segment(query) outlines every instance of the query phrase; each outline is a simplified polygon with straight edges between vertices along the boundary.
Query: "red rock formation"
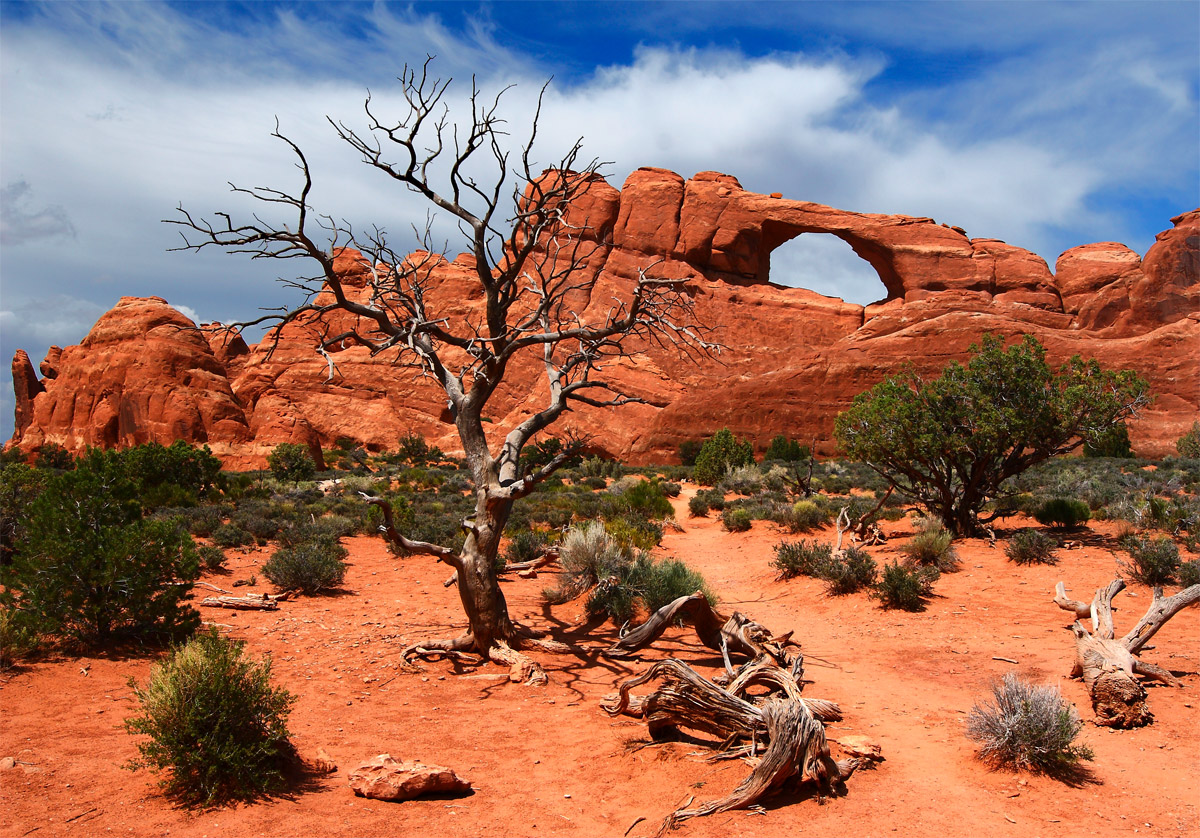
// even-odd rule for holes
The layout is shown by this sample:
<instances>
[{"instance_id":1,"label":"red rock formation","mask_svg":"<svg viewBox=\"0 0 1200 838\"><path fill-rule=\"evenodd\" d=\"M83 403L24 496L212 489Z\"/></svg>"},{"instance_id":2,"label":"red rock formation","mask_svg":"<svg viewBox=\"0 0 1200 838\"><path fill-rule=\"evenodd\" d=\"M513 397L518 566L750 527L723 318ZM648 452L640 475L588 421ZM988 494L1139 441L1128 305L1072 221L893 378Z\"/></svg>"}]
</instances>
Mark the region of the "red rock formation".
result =
<instances>
[{"instance_id":1,"label":"red rock formation","mask_svg":"<svg viewBox=\"0 0 1200 838\"><path fill-rule=\"evenodd\" d=\"M592 436L598 449L635 462L670 462L679 443L725 426L762 444L779 431L831 450L832 421L852 398L907 362L932 375L953 358L961 359L984 332L1037 335L1056 362L1075 354L1099 358L1105 366L1135 368L1148 378L1159 398L1130 429L1136 450L1148 455L1165 455L1200 410L1200 210L1176 217L1143 260L1123 245L1104 243L1073 248L1059 258L1054 276L1038 256L995 239L975 238L929 219L865 214L749 193L731 176L706 171L689 180L659 168L631 173L620 193L597 177L569 210L570 223L593 228L585 271L596 284L572 301L583 317L598 317L645 269L655 276L687 278L698 320L713 327L725 349L719 357L690 361L660 348L646 348L608 370L624 391L647 402L612 411L580 407L562 422ZM420 433L449 452L459 447L454 429L444 421L445 395L411 369L350 344L321 358L312 326L295 322L255 347L179 329L185 319L160 301L121 300L84 341L48 365L59 377L39 383L28 365L13 364L19 392L17 438L54 440L76 451L83 444L125 444L146 439L208 440L233 467L259 466L278 442L303 442L317 455L337 437L351 437L374 449L392 448L403 434ZM864 307L771 282L771 250L797 235L816 232L838 235L875 268L888 292L886 300ZM473 315L481 298L471 256L433 260L427 295L431 311L454 320ZM491 403L489 431L501 434L542 406L546 384L535 358L515 362ZM335 264L352 293L366 293L372 267L355 251L344 251Z\"/></svg>"},{"instance_id":2,"label":"red rock formation","mask_svg":"<svg viewBox=\"0 0 1200 838\"><path fill-rule=\"evenodd\" d=\"M45 442L56 442L76 453L90 446L124 446L153 441L167 444L176 439L213 443L214 453L227 454L250 438L243 410L234 396L225 370L193 323L162 299L125 297L98 321L81 345L65 348L53 363L58 375L41 382L29 413L18 412L15 439L31 449Z\"/></svg>"}]
</instances>

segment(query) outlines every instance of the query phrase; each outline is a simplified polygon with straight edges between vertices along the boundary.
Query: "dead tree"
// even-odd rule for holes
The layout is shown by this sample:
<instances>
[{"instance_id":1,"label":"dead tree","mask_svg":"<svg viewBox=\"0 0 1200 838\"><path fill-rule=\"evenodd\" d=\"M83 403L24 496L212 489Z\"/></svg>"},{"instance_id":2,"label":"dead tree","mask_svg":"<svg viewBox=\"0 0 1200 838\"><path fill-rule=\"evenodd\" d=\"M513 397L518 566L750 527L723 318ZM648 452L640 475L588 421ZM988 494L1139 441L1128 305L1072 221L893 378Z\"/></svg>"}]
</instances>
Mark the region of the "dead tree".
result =
<instances>
[{"instance_id":1,"label":"dead tree","mask_svg":"<svg viewBox=\"0 0 1200 838\"><path fill-rule=\"evenodd\" d=\"M1158 630L1181 609L1200 602L1200 585L1193 585L1170 597L1164 598L1161 586L1153 588L1153 600L1147 612L1123 638L1116 640L1112 612L1112 599L1126 587L1120 578L1097 590L1090 604L1069 599L1062 581L1056 586L1054 603L1078 617L1072 627L1076 640L1076 659L1072 673L1072 677L1082 677L1088 689L1098 725L1110 727L1131 728L1148 724L1153 718L1146 704L1146 688L1133 676L1140 675L1174 686L1182 685L1168 670L1140 659L1138 655ZM1092 625L1091 633L1079 621L1089 617Z\"/></svg>"},{"instance_id":2,"label":"dead tree","mask_svg":"<svg viewBox=\"0 0 1200 838\"><path fill-rule=\"evenodd\" d=\"M455 425L473 478L476 503L473 517L463 522L464 540L459 550L408 539L388 524L388 537L405 553L431 556L453 568L469 629L460 637L413 644L412 655L470 651L511 666L513 679L544 680L542 669L518 650L545 643L511 621L495 568L500 539L513 506L575 454L577 446L567 445L549 464L523 475L519 462L523 447L577 404L612 407L639 401L603 377L604 364L652 346L693 354L717 349L694 322L692 302L681 280L654 278L651 265L640 270L638 280L606 308L591 297L600 270L593 259L605 245L583 209L588 188L601 181L598 161L584 162L578 141L546 171L537 172L532 156L539 120L535 114L528 141L513 155L505 149L507 126L498 113L500 95L486 100L472 82L469 125L450 124L444 99L450 81L430 78L428 61L419 69L406 68L399 80L408 110L396 121L383 120L366 98L366 132L329 120L337 134L393 185L415 193L457 221L472 260L479 301L473 313L451 317L429 302L443 258L433 250L428 224L411 255L393 251L381 229L362 235L308 206L313 177L301 149L277 130L273 133L295 154L303 182L298 195L263 187L233 191L293 213L293 223L276 227L256 217L238 224L225 212L203 221L180 209L185 251L215 246L257 258L301 259L317 267L315 276L284 283L305 296L303 304L252 322L277 322L274 336L288 323L310 328L336 376L332 353L354 344L416 367L445 393L448 417ZM483 423L487 405L514 364L525 355L541 360L549 390L544 406L499 440L488 440ZM365 288L344 283L333 263L349 247L362 253L361 269L372 277Z\"/></svg>"}]
</instances>

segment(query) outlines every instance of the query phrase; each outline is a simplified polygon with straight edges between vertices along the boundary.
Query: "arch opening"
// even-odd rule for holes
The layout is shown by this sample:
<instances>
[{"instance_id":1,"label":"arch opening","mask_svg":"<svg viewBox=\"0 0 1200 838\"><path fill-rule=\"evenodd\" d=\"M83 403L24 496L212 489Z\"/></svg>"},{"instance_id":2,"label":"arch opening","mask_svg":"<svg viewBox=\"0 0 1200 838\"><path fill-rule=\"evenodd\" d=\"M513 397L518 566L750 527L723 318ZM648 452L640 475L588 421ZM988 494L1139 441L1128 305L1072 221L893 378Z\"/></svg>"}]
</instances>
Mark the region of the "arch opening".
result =
<instances>
[{"instance_id":1,"label":"arch opening","mask_svg":"<svg viewBox=\"0 0 1200 838\"><path fill-rule=\"evenodd\" d=\"M849 243L832 233L807 232L799 234L782 242L766 254L760 277L778 285L801 288L863 306L888 299L889 291L874 266L853 250Z\"/></svg>"}]
</instances>

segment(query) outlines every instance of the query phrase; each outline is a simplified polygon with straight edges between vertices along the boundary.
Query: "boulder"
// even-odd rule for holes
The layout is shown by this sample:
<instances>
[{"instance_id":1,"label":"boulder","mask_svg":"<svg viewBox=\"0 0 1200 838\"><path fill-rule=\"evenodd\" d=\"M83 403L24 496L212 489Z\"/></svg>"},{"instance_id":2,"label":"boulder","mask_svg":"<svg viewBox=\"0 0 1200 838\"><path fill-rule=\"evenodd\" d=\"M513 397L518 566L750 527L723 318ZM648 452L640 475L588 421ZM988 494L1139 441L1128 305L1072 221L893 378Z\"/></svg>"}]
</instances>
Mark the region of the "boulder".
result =
<instances>
[{"instance_id":1,"label":"boulder","mask_svg":"<svg viewBox=\"0 0 1200 838\"><path fill-rule=\"evenodd\" d=\"M404 801L425 795L463 793L470 791L470 783L460 778L449 768L424 764L420 762L398 761L388 754L383 754L366 761L348 775L349 785L357 796L389 801Z\"/></svg>"}]
</instances>

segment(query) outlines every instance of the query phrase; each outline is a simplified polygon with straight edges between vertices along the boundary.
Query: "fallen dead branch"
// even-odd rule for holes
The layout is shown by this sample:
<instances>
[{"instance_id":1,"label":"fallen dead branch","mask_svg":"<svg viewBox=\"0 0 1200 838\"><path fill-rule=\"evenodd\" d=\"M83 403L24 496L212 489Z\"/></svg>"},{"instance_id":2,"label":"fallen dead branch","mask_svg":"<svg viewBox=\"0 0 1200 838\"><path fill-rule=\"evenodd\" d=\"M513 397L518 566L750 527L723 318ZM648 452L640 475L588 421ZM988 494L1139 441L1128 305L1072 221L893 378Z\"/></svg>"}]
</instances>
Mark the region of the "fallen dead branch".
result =
<instances>
[{"instance_id":1,"label":"fallen dead branch","mask_svg":"<svg viewBox=\"0 0 1200 838\"><path fill-rule=\"evenodd\" d=\"M240 597L231 595L214 597L207 597L200 602L201 607L213 607L240 610L277 610L279 602L289 598L289 594L274 595L264 594L252 594Z\"/></svg>"},{"instance_id":2,"label":"fallen dead branch","mask_svg":"<svg viewBox=\"0 0 1200 838\"><path fill-rule=\"evenodd\" d=\"M816 783L823 794L830 791L832 784L846 781L859 763L854 758L837 762L831 757L821 718L841 718L840 711L835 703L802 698L802 657L798 656L786 671L768 658L759 658L744 665L725 688L706 680L681 660L669 659L656 663L644 673L619 684L618 692L601 703L610 715L624 714L645 719L651 736L656 739L680 728L707 734L719 742L717 757L743 757L756 764L750 775L730 795L690 809L690 801L667 816L656 833L660 836L683 820L729 810L750 808L794 777ZM663 682L655 691L644 697L634 697L630 690L656 679ZM749 686L768 687L768 692L750 699Z\"/></svg>"},{"instance_id":3,"label":"fallen dead branch","mask_svg":"<svg viewBox=\"0 0 1200 838\"><path fill-rule=\"evenodd\" d=\"M1107 586L1097 590L1090 604L1069 599L1062 581L1057 584L1054 602L1061 608L1074 614L1077 619L1071 628L1076 638L1076 659L1072 672L1072 677L1082 677L1089 691L1098 726L1129 728L1148 724L1153 717L1147 706L1145 687L1133 676L1137 674L1174 686L1182 685L1169 671L1139 658L1139 653L1163 625L1181 609L1200 602L1200 584L1191 586L1170 597L1164 597L1161 587L1153 588L1153 600L1146 613L1123 639L1116 640L1112 611L1112 599L1126 587L1124 580L1116 579ZM1092 632L1088 631L1078 620L1091 616Z\"/></svg>"}]
</instances>

